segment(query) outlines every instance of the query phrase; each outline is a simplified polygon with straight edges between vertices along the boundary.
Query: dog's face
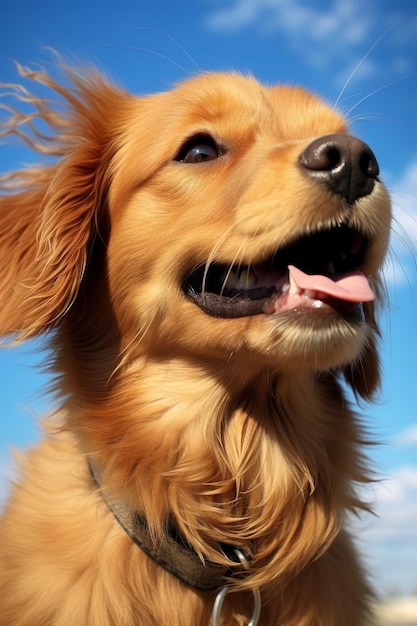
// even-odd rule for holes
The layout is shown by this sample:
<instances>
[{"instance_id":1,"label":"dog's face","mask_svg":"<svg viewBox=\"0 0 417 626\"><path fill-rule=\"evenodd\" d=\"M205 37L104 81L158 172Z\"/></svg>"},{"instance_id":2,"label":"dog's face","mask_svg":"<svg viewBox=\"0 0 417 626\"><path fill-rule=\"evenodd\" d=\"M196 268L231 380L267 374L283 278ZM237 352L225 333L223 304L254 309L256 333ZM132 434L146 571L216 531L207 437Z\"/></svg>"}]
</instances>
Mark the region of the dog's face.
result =
<instances>
[{"instance_id":1,"label":"dog's face","mask_svg":"<svg viewBox=\"0 0 417 626\"><path fill-rule=\"evenodd\" d=\"M343 180L345 163L321 163L316 156L326 149L326 159L343 152L346 127L343 118L318 99L300 89L284 87L263 88L253 80L237 76L207 75L190 81L169 93L131 102L129 114L125 116L124 141L116 155L109 197L112 230L108 252L110 290L125 344L152 345L153 352L171 352L180 346L184 352L227 359L238 356L250 370L266 364L279 369L303 368L328 369L357 360L370 340L373 304L363 277L355 286L351 272L361 270L375 287L376 275L386 252L390 218L389 199L379 179L372 154L359 154L357 160L364 171L365 191L358 190L352 202L347 190L327 181L327 170L334 170ZM346 296L335 287L340 274L349 276ZM312 289L307 274L321 277ZM288 266L295 266L290 280Z\"/></svg>"}]
</instances>

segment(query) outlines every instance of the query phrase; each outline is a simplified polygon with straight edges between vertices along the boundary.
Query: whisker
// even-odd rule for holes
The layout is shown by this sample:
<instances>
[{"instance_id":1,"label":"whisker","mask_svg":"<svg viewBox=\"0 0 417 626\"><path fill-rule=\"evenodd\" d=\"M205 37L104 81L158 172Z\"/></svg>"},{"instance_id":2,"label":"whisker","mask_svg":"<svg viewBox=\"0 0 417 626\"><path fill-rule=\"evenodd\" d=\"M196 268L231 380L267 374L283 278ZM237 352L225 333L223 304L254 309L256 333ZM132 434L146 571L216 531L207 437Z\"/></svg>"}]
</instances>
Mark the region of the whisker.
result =
<instances>
[{"instance_id":1,"label":"whisker","mask_svg":"<svg viewBox=\"0 0 417 626\"><path fill-rule=\"evenodd\" d=\"M230 234L239 224L239 222L234 223L236 224L231 224L217 241L213 247L205 264L205 269L203 277L202 288L202 294L204 297L209 268L211 264L216 262L216 257L220 248L224 242ZM230 268L227 276L229 276L232 268ZM235 259L239 253L239 250L235 256ZM223 282L223 291L225 285ZM242 217L242 222L244 221ZM227 283L227 277L226 280Z\"/></svg>"},{"instance_id":2,"label":"whisker","mask_svg":"<svg viewBox=\"0 0 417 626\"><path fill-rule=\"evenodd\" d=\"M414 260L414 263L417 268L417 250L409 233L407 229L400 220L399 216L394 214L392 219L395 226L394 233L399 237L402 242L404 246L408 251ZM392 204L397 207L400 211L406 215L410 221L414 223L417 235L417 216L410 210L402 206L393 200ZM409 194L413 197L415 195Z\"/></svg>"},{"instance_id":3,"label":"whisker","mask_svg":"<svg viewBox=\"0 0 417 626\"><path fill-rule=\"evenodd\" d=\"M114 377L121 369L124 365L129 352L132 346L138 346L142 341L149 331L152 326L153 319L149 319L135 334L129 342L123 348L119 353L118 356L120 360L116 367L115 367L107 380L108 385Z\"/></svg>"},{"instance_id":4,"label":"whisker","mask_svg":"<svg viewBox=\"0 0 417 626\"><path fill-rule=\"evenodd\" d=\"M393 30L397 26L391 26L382 33L355 66L345 82L336 100L335 105L337 108L342 97L355 75L366 60L381 41L389 32Z\"/></svg>"},{"instance_id":5,"label":"whisker","mask_svg":"<svg viewBox=\"0 0 417 626\"><path fill-rule=\"evenodd\" d=\"M203 277L202 292L203 296L205 293L205 288L207 280L209 268L211 264L216 262L216 257L220 248L231 232L239 227L240 224L245 222L245 218L243 217L231 225L230 225L213 247L207 260L205 265L205 269ZM243 260L237 262L238 257L243 257L247 243L243 242L238 249L223 281L221 292L221 296L223 294L226 284L231 272L233 271L233 266L237 265L240 269ZM250 259L242 265L247 266L249 273L251 266L251 262ZM256 239L257 233L255 232L252 236Z\"/></svg>"},{"instance_id":6,"label":"whisker","mask_svg":"<svg viewBox=\"0 0 417 626\"><path fill-rule=\"evenodd\" d=\"M416 77L417 73L413 73L405 76L400 77L389 82L372 91L363 97L350 108L345 114L346 117L349 118L350 114L361 104L378 93L388 88L405 80Z\"/></svg>"},{"instance_id":7,"label":"whisker","mask_svg":"<svg viewBox=\"0 0 417 626\"><path fill-rule=\"evenodd\" d=\"M361 113L357 115L349 118L349 123L352 124L359 122L366 121L366 122L371 121L381 121L392 122L393 120L391 115L376 113Z\"/></svg>"},{"instance_id":8,"label":"whisker","mask_svg":"<svg viewBox=\"0 0 417 626\"><path fill-rule=\"evenodd\" d=\"M390 311L392 307L391 299L389 298L389 294L393 292L389 287L387 276L387 270L391 268L392 278L392 282L395 290L397 281L401 286L404 281L399 278L397 279L397 268L399 268L409 289L413 303L414 301L414 290L413 282L410 277L409 272L403 262L402 255L396 249L392 242L388 250L389 262L387 261L382 273L384 284L388 298L388 311ZM407 232L401 223L393 216L393 223L395 226L392 230L410 254L413 260L415 268L417 269L417 253L413 243Z\"/></svg>"},{"instance_id":9,"label":"whisker","mask_svg":"<svg viewBox=\"0 0 417 626\"><path fill-rule=\"evenodd\" d=\"M223 296L224 292L225 289L231 273L233 270L233 263L231 263L223 281L222 286L220 291L220 295Z\"/></svg>"},{"instance_id":10,"label":"whisker","mask_svg":"<svg viewBox=\"0 0 417 626\"><path fill-rule=\"evenodd\" d=\"M238 273L242 265L242 260L238 261L236 260L243 255L246 247L246 244L242 242L242 243L234 256L233 260L230 264L229 269L225 278L223 282L221 294L222 294L225 288L226 284L231 272L232 272L234 267L237 267ZM245 263L243 267L247 267L249 272L250 265Z\"/></svg>"},{"instance_id":11,"label":"whisker","mask_svg":"<svg viewBox=\"0 0 417 626\"><path fill-rule=\"evenodd\" d=\"M201 69L191 54L187 51L185 47L180 44L178 40L165 31L152 27L148 27L145 26L141 27L137 27L132 30L141 30L153 32L160 34L170 41L189 59L196 69L198 73L201 73ZM191 76L192 75L191 71L186 73Z\"/></svg>"},{"instance_id":12,"label":"whisker","mask_svg":"<svg viewBox=\"0 0 417 626\"><path fill-rule=\"evenodd\" d=\"M182 64L167 56L163 54L149 48L134 45L124 44L118 44L107 43L103 44L94 44L94 46L88 46L88 48L110 48L127 49L146 53L162 59L170 63L182 71L186 75L192 77L193 73L186 69Z\"/></svg>"}]
</instances>

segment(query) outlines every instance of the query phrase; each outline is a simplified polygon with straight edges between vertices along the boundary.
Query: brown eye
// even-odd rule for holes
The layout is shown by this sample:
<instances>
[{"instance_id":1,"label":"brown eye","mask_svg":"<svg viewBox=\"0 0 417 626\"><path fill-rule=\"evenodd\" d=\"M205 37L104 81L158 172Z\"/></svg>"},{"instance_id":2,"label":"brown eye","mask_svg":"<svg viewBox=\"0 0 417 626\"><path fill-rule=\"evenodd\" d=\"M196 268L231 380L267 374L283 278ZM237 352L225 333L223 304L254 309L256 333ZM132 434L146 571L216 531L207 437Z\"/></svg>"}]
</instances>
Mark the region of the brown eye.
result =
<instances>
[{"instance_id":1,"label":"brown eye","mask_svg":"<svg viewBox=\"0 0 417 626\"><path fill-rule=\"evenodd\" d=\"M215 141L211 136L204 134L199 134L192 137L186 141L175 158L175 160L181 162L181 163L192 164L200 163L210 161L222 156L222 151Z\"/></svg>"}]
</instances>

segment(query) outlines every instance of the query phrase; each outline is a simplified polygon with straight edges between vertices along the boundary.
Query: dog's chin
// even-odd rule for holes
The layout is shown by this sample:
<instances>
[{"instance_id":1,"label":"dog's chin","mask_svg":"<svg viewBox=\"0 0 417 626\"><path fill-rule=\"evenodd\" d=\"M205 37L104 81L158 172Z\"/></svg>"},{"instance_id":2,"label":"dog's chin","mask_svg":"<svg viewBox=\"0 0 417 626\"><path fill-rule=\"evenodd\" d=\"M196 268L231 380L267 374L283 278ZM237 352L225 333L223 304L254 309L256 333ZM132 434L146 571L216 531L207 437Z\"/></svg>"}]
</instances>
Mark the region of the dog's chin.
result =
<instances>
[{"instance_id":1,"label":"dog's chin","mask_svg":"<svg viewBox=\"0 0 417 626\"><path fill-rule=\"evenodd\" d=\"M342 367L357 362L366 345L368 333L368 325L364 318L362 304L348 304L331 301L310 300L300 296L298 306L292 309L276 310L278 303L271 300L266 307L274 307L274 311L252 316L244 319L240 331L230 329L230 340L236 339L245 352L250 351L253 365L276 367L280 371L306 370L325 371ZM238 353L239 349L232 345L232 349ZM234 326L237 320L228 320Z\"/></svg>"},{"instance_id":2,"label":"dog's chin","mask_svg":"<svg viewBox=\"0 0 417 626\"><path fill-rule=\"evenodd\" d=\"M269 363L278 365L286 370L311 369L317 371L324 371L345 366L358 360L366 344L367 338L367 325L364 319L362 304L343 306L338 302L314 300L302 302L297 308L267 315L253 326L249 341L257 352L264 354Z\"/></svg>"}]
</instances>

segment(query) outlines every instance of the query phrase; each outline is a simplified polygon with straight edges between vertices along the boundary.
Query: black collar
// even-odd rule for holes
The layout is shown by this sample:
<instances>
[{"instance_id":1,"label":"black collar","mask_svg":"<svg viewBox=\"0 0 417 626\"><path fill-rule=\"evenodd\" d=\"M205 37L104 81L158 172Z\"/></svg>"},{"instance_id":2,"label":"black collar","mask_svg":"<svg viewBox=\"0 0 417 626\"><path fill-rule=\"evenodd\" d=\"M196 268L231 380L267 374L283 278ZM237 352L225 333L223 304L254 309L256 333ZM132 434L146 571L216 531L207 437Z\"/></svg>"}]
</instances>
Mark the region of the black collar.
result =
<instances>
[{"instance_id":1,"label":"black collar","mask_svg":"<svg viewBox=\"0 0 417 626\"><path fill-rule=\"evenodd\" d=\"M104 491L100 478L103 471L89 459L88 463L91 475L95 484L99 489L103 500L118 522L135 544L139 546L147 555L162 567L185 583L199 590L218 590L230 581L230 577L240 578L245 575L245 570L235 551L238 550L245 555L246 560L250 560L241 547L222 544L222 553L230 560L230 567L207 560L202 561L192 546L185 539L174 525L168 525L163 539L156 542L152 539L146 520L137 513L132 513L125 502L108 496Z\"/></svg>"}]
</instances>

